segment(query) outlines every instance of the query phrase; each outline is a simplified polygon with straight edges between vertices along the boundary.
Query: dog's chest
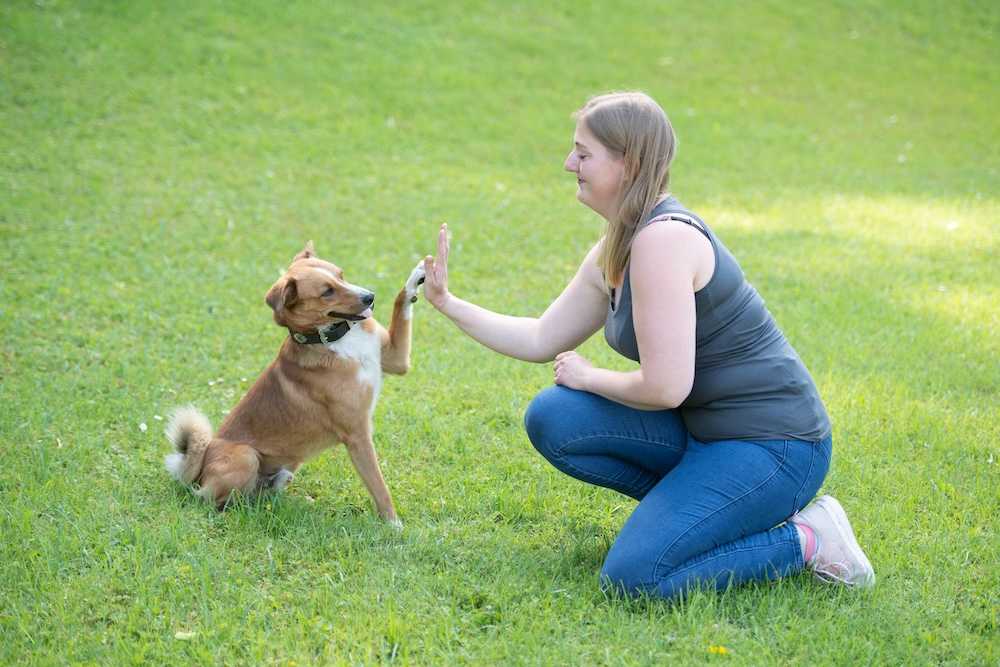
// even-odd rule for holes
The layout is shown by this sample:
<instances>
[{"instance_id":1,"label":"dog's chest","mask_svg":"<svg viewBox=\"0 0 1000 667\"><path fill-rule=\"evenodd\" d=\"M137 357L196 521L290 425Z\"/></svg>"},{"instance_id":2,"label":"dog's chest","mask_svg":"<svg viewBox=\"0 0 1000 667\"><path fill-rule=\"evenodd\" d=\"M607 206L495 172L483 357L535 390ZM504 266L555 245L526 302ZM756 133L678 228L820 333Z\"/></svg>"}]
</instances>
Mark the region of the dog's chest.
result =
<instances>
[{"instance_id":1,"label":"dog's chest","mask_svg":"<svg viewBox=\"0 0 1000 667\"><path fill-rule=\"evenodd\" d=\"M372 409L378 397L382 382L381 361L381 348L378 335L374 332L368 332L359 326L354 328L339 340L335 342L327 344L328 349L341 357L358 362L358 372L357 379L361 383L372 387L373 392Z\"/></svg>"}]
</instances>

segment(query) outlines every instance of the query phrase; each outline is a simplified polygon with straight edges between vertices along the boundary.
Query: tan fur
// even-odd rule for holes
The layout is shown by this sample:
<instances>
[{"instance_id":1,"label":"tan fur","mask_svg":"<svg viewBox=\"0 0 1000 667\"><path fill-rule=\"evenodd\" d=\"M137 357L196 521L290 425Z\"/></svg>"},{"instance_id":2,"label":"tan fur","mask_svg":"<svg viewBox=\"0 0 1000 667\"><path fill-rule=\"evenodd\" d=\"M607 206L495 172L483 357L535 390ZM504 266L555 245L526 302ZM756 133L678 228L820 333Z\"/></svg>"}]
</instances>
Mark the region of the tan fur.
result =
<instances>
[{"instance_id":1,"label":"tan fur","mask_svg":"<svg viewBox=\"0 0 1000 667\"><path fill-rule=\"evenodd\" d=\"M225 419L200 455L188 447L183 460L181 481L200 484L202 495L222 508L234 491L252 493L268 486L268 480L284 469L292 473L308 458L337 443L346 444L352 462L374 500L380 516L397 524L398 518L380 470L373 443L371 415L376 388L364 381L358 360L339 354L322 344L304 345L286 337L276 357ZM265 300L273 309L276 323L302 333L312 333L336 320L327 313L362 313L366 307L358 296L365 291L344 281L341 269L316 257L310 242L268 292ZM370 317L354 325L363 331L351 331L347 336L377 335L381 371L403 375L410 369L411 320L403 314L415 292L403 289L396 298L388 331ZM188 410L185 419L169 426L175 446L183 435L188 443L202 442L206 422L200 422Z\"/></svg>"}]
</instances>

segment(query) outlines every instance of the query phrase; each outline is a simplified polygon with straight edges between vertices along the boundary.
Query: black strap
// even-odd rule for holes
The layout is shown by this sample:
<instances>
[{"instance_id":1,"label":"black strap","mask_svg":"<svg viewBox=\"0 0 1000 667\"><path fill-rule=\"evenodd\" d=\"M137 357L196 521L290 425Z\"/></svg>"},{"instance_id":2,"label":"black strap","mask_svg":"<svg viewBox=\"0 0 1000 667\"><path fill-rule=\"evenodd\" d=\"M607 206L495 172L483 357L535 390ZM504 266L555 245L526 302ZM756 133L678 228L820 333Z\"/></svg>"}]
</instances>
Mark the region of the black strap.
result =
<instances>
[{"instance_id":1,"label":"black strap","mask_svg":"<svg viewBox=\"0 0 1000 667\"><path fill-rule=\"evenodd\" d=\"M648 225L656 222L670 220L676 220L689 225L702 232L711 243L712 241L711 237L701 220L687 213L676 211L674 212L668 212L655 217L649 220Z\"/></svg>"},{"instance_id":2,"label":"black strap","mask_svg":"<svg viewBox=\"0 0 1000 667\"><path fill-rule=\"evenodd\" d=\"M351 323L345 320L330 325L313 333L307 334L288 330L293 341L300 344L325 344L337 341L349 332L351 328Z\"/></svg>"}]
</instances>

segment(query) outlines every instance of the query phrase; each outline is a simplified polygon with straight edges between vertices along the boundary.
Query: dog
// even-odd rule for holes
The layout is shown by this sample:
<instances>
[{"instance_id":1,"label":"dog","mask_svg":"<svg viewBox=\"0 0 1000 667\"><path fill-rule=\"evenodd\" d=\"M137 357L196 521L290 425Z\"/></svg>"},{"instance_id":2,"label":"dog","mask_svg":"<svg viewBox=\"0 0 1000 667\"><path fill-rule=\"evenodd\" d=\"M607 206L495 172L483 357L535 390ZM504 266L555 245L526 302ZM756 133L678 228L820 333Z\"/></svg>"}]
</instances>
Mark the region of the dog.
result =
<instances>
[{"instance_id":1,"label":"dog","mask_svg":"<svg viewBox=\"0 0 1000 667\"><path fill-rule=\"evenodd\" d=\"M373 292L345 281L341 268L317 257L311 240L264 296L276 324L290 331L275 358L214 433L208 419L193 406L178 409L169 420L165 433L176 449L164 462L171 475L183 484L198 486L197 493L223 510L235 492L250 495L266 490L284 490L303 461L338 443L346 445L352 463L374 501L379 516L399 528L401 524L379 466L374 447L372 417L384 373L403 375L410 369L411 315L424 274L422 263L415 267L395 300L388 331L372 317Z\"/></svg>"}]
</instances>

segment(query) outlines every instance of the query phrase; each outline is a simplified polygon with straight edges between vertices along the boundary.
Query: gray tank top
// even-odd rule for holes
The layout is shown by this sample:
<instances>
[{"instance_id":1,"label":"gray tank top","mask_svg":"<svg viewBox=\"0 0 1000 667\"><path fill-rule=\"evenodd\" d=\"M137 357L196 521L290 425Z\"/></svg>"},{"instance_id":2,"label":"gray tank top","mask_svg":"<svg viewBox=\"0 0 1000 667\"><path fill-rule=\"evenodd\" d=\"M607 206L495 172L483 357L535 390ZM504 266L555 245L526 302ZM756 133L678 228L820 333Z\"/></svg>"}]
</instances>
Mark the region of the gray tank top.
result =
<instances>
[{"instance_id":1,"label":"gray tank top","mask_svg":"<svg viewBox=\"0 0 1000 667\"><path fill-rule=\"evenodd\" d=\"M746 280L737 261L700 218L684 208L674 197L669 198L658 204L640 230L657 217L669 214L672 220L657 220L656 224L689 224L699 229L712 244L715 258L715 270L709 282L695 293L696 319L696 343L694 380L691 392L678 409L690 433L699 441L787 439L820 441L832 432L829 419L814 382L797 354L777 326L759 294ZM629 268L627 264L618 305L612 291L604 331L606 340L613 349L629 359L640 361L633 323Z\"/></svg>"}]
</instances>

